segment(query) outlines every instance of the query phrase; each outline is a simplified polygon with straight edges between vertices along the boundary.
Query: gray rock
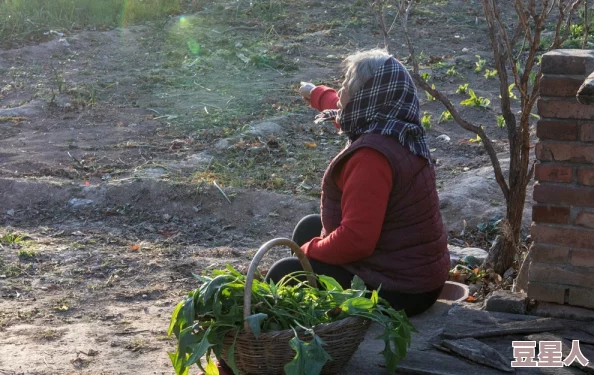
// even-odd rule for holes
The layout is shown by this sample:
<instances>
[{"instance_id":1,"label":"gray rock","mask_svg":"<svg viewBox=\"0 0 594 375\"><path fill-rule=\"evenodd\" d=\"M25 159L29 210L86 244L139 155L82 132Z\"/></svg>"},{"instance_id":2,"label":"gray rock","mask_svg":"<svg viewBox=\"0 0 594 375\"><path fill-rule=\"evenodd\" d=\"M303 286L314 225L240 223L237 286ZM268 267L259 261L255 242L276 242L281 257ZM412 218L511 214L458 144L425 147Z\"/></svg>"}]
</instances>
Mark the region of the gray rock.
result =
<instances>
[{"instance_id":1,"label":"gray rock","mask_svg":"<svg viewBox=\"0 0 594 375\"><path fill-rule=\"evenodd\" d=\"M573 306L544 302L538 302L537 307L530 313L539 316L573 320L594 322L594 310ZM591 334L594 335L594 328L591 328Z\"/></svg>"},{"instance_id":2,"label":"gray rock","mask_svg":"<svg viewBox=\"0 0 594 375\"><path fill-rule=\"evenodd\" d=\"M494 292L486 299L485 309L486 311L503 312L517 314L525 314L528 300L525 293L514 293L504 290L499 290Z\"/></svg>"},{"instance_id":3,"label":"gray rock","mask_svg":"<svg viewBox=\"0 0 594 375\"><path fill-rule=\"evenodd\" d=\"M465 228L464 221L466 221L466 227L472 228L479 224L487 221L494 216L505 214L505 200L500 188L495 179L492 166L473 169L466 173L460 174L447 182L439 192L440 208L444 224L447 230L458 234ZM530 224L532 215L532 184L528 188L523 215L523 223L526 227ZM509 159L502 158L500 162L502 166L508 165ZM468 161L460 160L461 165ZM507 176L507 170L503 174Z\"/></svg>"},{"instance_id":4,"label":"gray rock","mask_svg":"<svg viewBox=\"0 0 594 375\"><path fill-rule=\"evenodd\" d=\"M73 208L77 208L82 207L93 204L93 200L87 199L73 198L71 199L70 199L68 203Z\"/></svg>"},{"instance_id":5,"label":"gray rock","mask_svg":"<svg viewBox=\"0 0 594 375\"><path fill-rule=\"evenodd\" d=\"M474 362L488 366L506 372L514 372L508 359L491 347L473 338L464 338L466 339L454 340L443 340L441 345L455 353Z\"/></svg>"},{"instance_id":6,"label":"gray rock","mask_svg":"<svg viewBox=\"0 0 594 375\"><path fill-rule=\"evenodd\" d=\"M215 149L220 151L225 150L231 146L231 141L228 139L221 139L215 143L214 146Z\"/></svg>"},{"instance_id":7,"label":"gray rock","mask_svg":"<svg viewBox=\"0 0 594 375\"><path fill-rule=\"evenodd\" d=\"M469 247L465 248L449 245L451 265L453 268L459 260L464 258L470 256L475 258L481 263L486 259L488 252L485 250L478 248Z\"/></svg>"},{"instance_id":8,"label":"gray rock","mask_svg":"<svg viewBox=\"0 0 594 375\"><path fill-rule=\"evenodd\" d=\"M43 113L47 104L45 101L39 100L33 100L28 103L22 106L13 108L4 109L0 109L0 117L24 117L33 116Z\"/></svg>"},{"instance_id":9,"label":"gray rock","mask_svg":"<svg viewBox=\"0 0 594 375\"><path fill-rule=\"evenodd\" d=\"M259 136L266 136L275 134L279 134L282 132L282 128L279 124L272 122L264 122L251 125L249 129L243 133L244 135Z\"/></svg>"}]
</instances>

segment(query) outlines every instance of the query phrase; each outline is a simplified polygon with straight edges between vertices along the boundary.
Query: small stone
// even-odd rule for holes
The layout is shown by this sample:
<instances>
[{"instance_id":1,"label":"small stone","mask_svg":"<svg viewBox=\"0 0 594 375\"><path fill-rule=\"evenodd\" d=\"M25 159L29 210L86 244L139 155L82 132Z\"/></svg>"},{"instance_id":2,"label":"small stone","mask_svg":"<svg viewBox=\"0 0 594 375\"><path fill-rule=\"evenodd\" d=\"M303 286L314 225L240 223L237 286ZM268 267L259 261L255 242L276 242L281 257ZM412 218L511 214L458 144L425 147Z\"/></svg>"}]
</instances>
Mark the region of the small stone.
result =
<instances>
[{"instance_id":1,"label":"small stone","mask_svg":"<svg viewBox=\"0 0 594 375\"><path fill-rule=\"evenodd\" d=\"M448 135L444 134L443 134L439 136L435 139L445 142L450 142L451 140L451 139Z\"/></svg>"},{"instance_id":2,"label":"small stone","mask_svg":"<svg viewBox=\"0 0 594 375\"><path fill-rule=\"evenodd\" d=\"M486 259L488 252L485 250L479 248L475 248L471 247L462 248L455 246L449 246L450 256L451 259L463 259L467 257L472 257L481 263Z\"/></svg>"},{"instance_id":3,"label":"small stone","mask_svg":"<svg viewBox=\"0 0 594 375\"><path fill-rule=\"evenodd\" d=\"M504 279L511 278L512 278L515 272L514 268L512 267L511 267L505 271L503 277Z\"/></svg>"},{"instance_id":4,"label":"small stone","mask_svg":"<svg viewBox=\"0 0 594 375\"><path fill-rule=\"evenodd\" d=\"M466 53L469 52L469 49L465 47L463 49L462 47L462 52Z\"/></svg>"},{"instance_id":5,"label":"small stone","mask_svg":"<svg viewBox=\"0 0 594 375\"><path fill-rule=\"evenodd\" d=\"M517 314L526 314L527 301L527 295L524 293L512 293L509 291L503 290L499 290L494 292L486 299L485 310L489 311L510 313Z\"/></svg>"},{"instance_id":6,"label":"small stone","mask_svg":"<svg viewBox=\"0 0 594 375\"><path fill-rule=\"evenodd\" d=\"M169 214L163 214L162 217L164 221L168 221L171 220L172 216Z\"/></svg>"},{"instance_id":7,"label":"small stone","mask_svg":"<svg viewBox=\"0 0 594 375\"><path fill-rule=\"evenodd\" d=\"M73 198L69 200L69 204L72 208L76 208L85 206L93 204L93 200L87 199L86 199Z\"/></svg>"},{"instance_id":8,"label":"small stone","mask_svg":"<svg viewBox=\"0 0 594 375\"><path fill-rule=\"evenodd\" d=\"M7 215L8 215L12 217L15 215L15 210L13 209L11 209L7 211Z\"/></svg>"}]
</instances>

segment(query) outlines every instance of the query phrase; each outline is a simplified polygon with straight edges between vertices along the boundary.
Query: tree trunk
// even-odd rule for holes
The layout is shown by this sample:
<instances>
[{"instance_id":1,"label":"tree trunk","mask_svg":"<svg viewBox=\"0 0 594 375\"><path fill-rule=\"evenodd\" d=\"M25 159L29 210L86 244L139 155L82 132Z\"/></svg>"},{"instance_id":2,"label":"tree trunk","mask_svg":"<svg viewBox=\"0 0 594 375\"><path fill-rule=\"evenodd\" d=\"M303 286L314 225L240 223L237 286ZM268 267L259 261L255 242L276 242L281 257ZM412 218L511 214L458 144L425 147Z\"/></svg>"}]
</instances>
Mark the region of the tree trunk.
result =
<instances>
[{"instance_id":1,"label":"tree trunk","mask_svg":"<svg viewBox=\"0 0 594 375\"><path fill-rule=\"evenodd\" d=\"M503 228L503 238L502 253L500 258L494 268L497 273L502 274L508 269L513 266L519 248L521 231L523 214L525 204L526 192L526 184L519 182L510 189L509 202L508 200L506 219Z\"/></svg>"}]
</instances>

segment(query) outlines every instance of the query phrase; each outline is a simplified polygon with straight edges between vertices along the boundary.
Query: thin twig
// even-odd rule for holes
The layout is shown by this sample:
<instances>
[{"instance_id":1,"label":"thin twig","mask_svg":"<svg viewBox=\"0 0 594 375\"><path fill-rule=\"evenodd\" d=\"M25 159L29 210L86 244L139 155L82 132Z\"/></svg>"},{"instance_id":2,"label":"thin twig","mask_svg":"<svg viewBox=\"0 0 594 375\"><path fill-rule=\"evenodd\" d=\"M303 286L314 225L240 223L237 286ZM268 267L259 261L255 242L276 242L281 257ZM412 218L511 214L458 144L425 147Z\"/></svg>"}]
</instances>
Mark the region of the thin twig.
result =
<instances>
[{"instance_id":1,"label":"thin twig","mask_svg":"<svg viewBox=\"0 0 594 375\"><path fill-rule=\"evenodd\" d=\"M582 49L586 49L588 44L589 28L589 18L588 13L589 7L588 0L584 1L584 26L585 24L584 31L584 38L582 46Z\"/></svg>"},{"instance_id":2,"label":"thin twig","mask_svg":"<svg viewBox=\"0 0 594 375\"><path fill-rule=\"evenodd\" d=\"M214 185L220 192L225 198L228 202L230 204L232 203L229 198L219 185L213 179L213 183Z\"/></svg>"}]
</instances>

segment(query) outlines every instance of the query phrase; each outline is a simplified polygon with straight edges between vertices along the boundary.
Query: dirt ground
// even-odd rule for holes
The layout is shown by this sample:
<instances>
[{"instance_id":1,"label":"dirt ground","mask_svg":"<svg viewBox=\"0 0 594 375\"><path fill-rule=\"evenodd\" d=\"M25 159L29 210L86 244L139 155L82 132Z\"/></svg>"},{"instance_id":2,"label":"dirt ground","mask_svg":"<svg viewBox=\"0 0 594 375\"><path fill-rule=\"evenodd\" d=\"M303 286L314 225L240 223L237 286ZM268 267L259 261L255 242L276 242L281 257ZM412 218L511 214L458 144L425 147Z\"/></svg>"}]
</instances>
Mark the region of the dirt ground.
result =
<instances>
[{"instance_id":1,"label":"dirt ground","mask_svg":"<svg viewBox=\"0 0 594 375\"><path fill-rule=\"evenodd\" d=\"M165 336L171 311L186 292L198 285L191 275L229 263L244 271L256 249L273 237L288 237L299 218L318 211L319 182L327 162L344 146L344 139L330 126L313 125L314 112L299 99L297 89L301 80L337 86L341 80L340 61L351 52L381 45L381 38L366 2L312 1L266 2L271 9L240 2L188 6L187 13L158 22L121 29L70 33L0 52L0 237L0 374L172 374L167 352L174 344ZM498 109L497 83L473 72L478 55L486 59L486 68L493 68L480 6L469 0L423 1L411 17L412 35L424 67L438 86L459 101L465 97L454 92L464 82L492 103L489 109L463 107L462 114L487 127L503 160L506 156L505 130L495 126ZM471 228L503 210L503 199L491 174L487 156L454 121L437 122L444 108L421 93L423 111L432 116L433 127L428 133L437 172L443 212L454 244L486 246L486 241ZM393 53L404 62L408 54L398 27L392 37ZM288 252L280 248L266 259L263 269ZM459 234L465 220L473 236ZM438 139L445 133L451 141Z\"/></svg>"}]
</instances>

